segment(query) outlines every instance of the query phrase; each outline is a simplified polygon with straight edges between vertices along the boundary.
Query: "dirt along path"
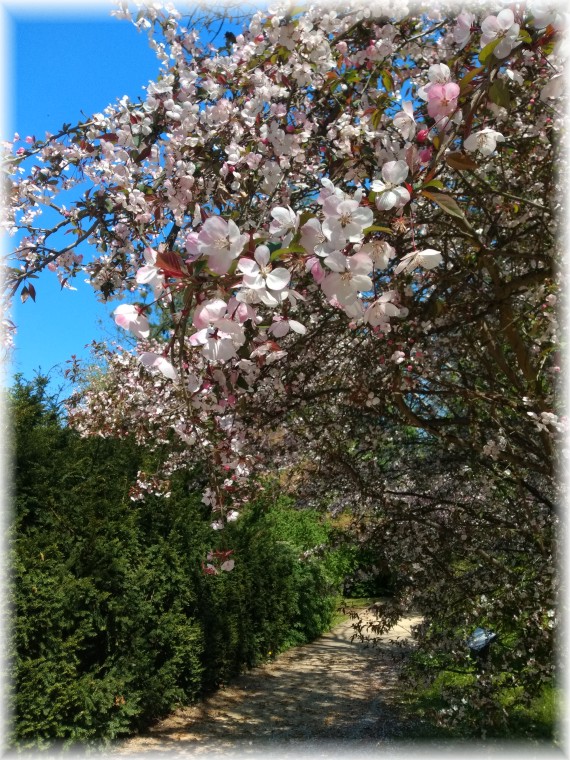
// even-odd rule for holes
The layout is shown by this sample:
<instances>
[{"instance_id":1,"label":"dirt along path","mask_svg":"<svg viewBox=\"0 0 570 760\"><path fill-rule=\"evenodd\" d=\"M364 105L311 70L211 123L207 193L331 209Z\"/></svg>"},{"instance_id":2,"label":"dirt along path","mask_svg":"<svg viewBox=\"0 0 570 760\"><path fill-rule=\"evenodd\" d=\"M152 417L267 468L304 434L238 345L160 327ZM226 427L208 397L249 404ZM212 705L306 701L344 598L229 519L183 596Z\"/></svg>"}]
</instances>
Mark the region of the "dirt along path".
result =
<instances>
[{"instance_id":1,"label":"dirt along path","mask_svg":"<svg viewBox=\"0 0 570 760\"><path fill-rule=\"evenodd\" d=\"M288 650L273 661L249 671L201 702L179 709L145 733L117 744L111 754L170 753L193 755L212 753L226 757L238 752L240 756L269 749L329 744L337 748L340 743L347 748L386 746L403 739L410 739L410 726L397 707L397 682L399 666L393 655L399 648L390 640L409 641L410 628L421 619L409 616L383 636L379 647L373 647L351 640L354 630L350 620L341 623L314 642ZM365 612L366 620L374 620L371 612Z\"/></svg>"}]
</instances>

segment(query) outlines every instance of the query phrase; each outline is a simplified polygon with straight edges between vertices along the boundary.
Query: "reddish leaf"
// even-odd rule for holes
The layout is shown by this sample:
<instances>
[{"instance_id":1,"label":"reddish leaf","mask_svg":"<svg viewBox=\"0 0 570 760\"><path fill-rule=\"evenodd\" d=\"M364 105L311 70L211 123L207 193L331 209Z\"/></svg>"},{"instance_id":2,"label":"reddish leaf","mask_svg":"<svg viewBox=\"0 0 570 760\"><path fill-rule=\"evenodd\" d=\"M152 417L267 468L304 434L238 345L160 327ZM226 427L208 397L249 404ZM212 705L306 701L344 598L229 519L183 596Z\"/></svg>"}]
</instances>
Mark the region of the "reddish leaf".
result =
<instances>
[{"instance_id":1,"label":"reddish leaf","mask_svg":"<svg viewBox=\"0 0 570 760\"><path fill-rule=\"evenodd\" d=\"M446 163L451 167L458 170L464 170L468 169L473 170L477 169L477 163L472 158L461 152L452 152L445 156Z\"/></svg>"},{"instance_id":2,"label":"reddish leaf","mask_svg":"<svg viewBox=\"0 0 570 760\"><path fill-rule=\"evenodd\" d=\"M134 158L135 163L139 164L149 156L152 150L152 145L147 145L143 150L139 152L135 159Z\"/></svg>"},{"instance_id":3,"label":"reddish leaf","mask_svg":"<svg viewBox=\"0 0 570 760\"><path fill-rule=\"evenodd\" d=\"M161 268L168 277L180 278L187 274L188 271L182 259L179 254L173 251L157 253L156 265L160 270Z\"/></svg>"},{"instance_id":4,"label":"reddish leaf","mask_svg":"<svg viewBox=\"0 0 570 760\"><path fill-rule=\"evenodd\" d=\"M463 220L465 218L462 211L454 199L450 196L446 194L438 192L430 192L422 189L421 193L423 196L436 203L443 211L452 216L459 218Z\"/></svg>"}]
</instances>

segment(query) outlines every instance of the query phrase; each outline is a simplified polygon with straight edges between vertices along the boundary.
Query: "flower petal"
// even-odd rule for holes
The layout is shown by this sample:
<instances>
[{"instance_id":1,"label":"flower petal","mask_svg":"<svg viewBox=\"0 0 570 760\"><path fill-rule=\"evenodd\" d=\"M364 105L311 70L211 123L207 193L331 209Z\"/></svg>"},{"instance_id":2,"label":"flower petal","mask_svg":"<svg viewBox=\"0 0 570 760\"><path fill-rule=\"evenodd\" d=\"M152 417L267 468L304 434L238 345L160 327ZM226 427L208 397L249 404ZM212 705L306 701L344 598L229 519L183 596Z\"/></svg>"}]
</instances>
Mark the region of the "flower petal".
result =
<instances>
[{"instance_id":1,"label":"flower petal","mask_svg":"<svg viewBox=\"0 0 570 760\"><path fill-rule=\"evenodd\" d=\"M334 272L345 272L347 268L347 259L341 252L335 251L327 256L324 260L324 264L330 269Z\"/></svg>"},{"instance_id":2,"label":"flower petal","mask_svg":"<svg viewBox=\"0 0 570 760\"><path fill-rule=\"evenodd\" d=\"M303 325L295 320L289 320L290 329L299 334L306 334L307 330L307 328Z\"/></svg>"},{"instance_id":3,"label":"flower petal","mask_svg":"<svg viewBox=\"0 0 570 760\"><path fill-rule=\"evenodd\" d=\"M260 267L266 267L270 260L270 251L267 245L259 245L255 250L254 257L256 261Z\"/></svg>"},{"instance_id":4,"label":"flower petal","mask_svg":"<svg viewBox=\"0 0 570 760\"><path fill-rule=\"evenodd\" d=\"M252 259L244 257L245 258L240 258L237 265L237 269L243 273L250 275L255 274L259 272L259 266L257 262Z\"/></svg>"},{"instance_id":5,"label":"flower petal","mask_svg":"<svg viewBox=\"0 0 570 760\"><path fill-rule=\"evenodd\" d=\"M282 290L287 286L291 278L291 274L287 269L280 267L273 270L266 276L267 287L273 290Z\"/></svg>"}]
</instances>

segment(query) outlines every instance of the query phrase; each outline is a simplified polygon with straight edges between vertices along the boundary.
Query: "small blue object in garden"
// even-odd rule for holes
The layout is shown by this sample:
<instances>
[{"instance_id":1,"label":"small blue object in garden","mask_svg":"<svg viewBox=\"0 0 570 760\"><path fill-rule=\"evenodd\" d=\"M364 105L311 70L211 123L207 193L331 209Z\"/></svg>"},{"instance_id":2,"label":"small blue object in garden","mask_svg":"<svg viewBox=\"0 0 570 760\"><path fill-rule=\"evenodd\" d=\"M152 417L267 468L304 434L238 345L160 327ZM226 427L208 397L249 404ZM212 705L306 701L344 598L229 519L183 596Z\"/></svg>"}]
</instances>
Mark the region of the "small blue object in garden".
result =
<instances>
[{"instance_id":1,"label":"small blue object in garden","mask_svg":"<svg viewBox=\"0 0 570 760\"><path fill-rule=\"evenodd\" d=\"M488 649L489 645L497 639L498 635L492 631L478 627L475 630L467 640L467 645L473 654L484 654Z\"/></svg>"}]
</instances>

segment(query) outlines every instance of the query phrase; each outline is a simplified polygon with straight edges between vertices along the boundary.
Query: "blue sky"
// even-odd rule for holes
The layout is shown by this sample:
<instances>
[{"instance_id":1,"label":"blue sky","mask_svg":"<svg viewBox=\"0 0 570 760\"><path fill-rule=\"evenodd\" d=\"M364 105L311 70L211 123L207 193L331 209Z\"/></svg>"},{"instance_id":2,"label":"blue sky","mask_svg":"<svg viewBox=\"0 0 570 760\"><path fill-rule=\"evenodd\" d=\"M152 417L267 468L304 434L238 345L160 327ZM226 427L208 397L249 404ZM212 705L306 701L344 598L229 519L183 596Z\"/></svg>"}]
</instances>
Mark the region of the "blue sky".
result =
<instances>
[{"instance_id":1,"label":"blue sky","mask_svg":"<svg viewBox=\"0 0 570 760\"><path fill-rule=\"evenodd\" d=\"M86 7L79 5L45 7L28 5L21 0L16 4L3 3L5 32L9 43L4 82L8 116L4 121L5 138L10 139L16 131L23 138L28 135L43 136L46 131L55 132L65 123L76 123L83 116L102 111L107 105L127 94L132 100L144 95L143 87L158 74L158 59L148 45L146 34L138 32L130 22L113 18L109 15L113 4ZM8 384L15 372L31 379L37 370L49 375L54 390L64 385L64 394L69 388L62 375L71 356L88 357L89 353L85 346L93 339L116 338L119 333L110 314L118 303L100 304L82 275L71 283L78 291L61 290L55 275L46 272L35 283L37 294L36 303L29 299L23 305L17 297L11 317L17 326L16 346L7 375ZM216 44L223 44L223 34Z\"/></svg>"},{"instance_id":2,"label":"blue sky","mask_svg":"<svg viewBox=\"0 0 570 760\"><path fill-rule=\"evenodd\" d=\"M94 9L88 13L34 9L21 7L8 10L8 28L10 45L8 94L10 117L7 138L18 132L23 139L26 135L43 136L46 130L56 132L64 122L74 123L87 115L103 110L105 106L126 94L133 98L144 94L142 87L158 73L158 61L147 43L146 35L139 33L130 23L112 18L106 9ZM28 379L40 368L45 373L49 372L53 387L62 385L65 362L73 355L88 356L85 346L92 338L113 337L117 334L110 313L117 303L106 305L98 303L91 288L79 276L73 284L77 291L62 290L54 274L45 272L36 283L37 296L35 304L30 298L24 305L16 298L12 317L18 328L10 375L20 372Z\"/></svg>"}]
</instances>

